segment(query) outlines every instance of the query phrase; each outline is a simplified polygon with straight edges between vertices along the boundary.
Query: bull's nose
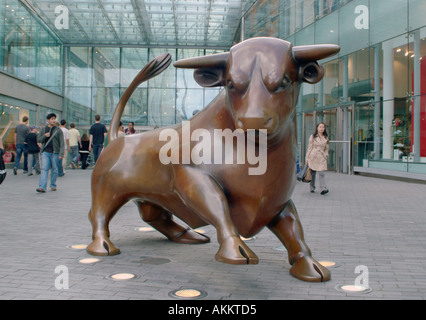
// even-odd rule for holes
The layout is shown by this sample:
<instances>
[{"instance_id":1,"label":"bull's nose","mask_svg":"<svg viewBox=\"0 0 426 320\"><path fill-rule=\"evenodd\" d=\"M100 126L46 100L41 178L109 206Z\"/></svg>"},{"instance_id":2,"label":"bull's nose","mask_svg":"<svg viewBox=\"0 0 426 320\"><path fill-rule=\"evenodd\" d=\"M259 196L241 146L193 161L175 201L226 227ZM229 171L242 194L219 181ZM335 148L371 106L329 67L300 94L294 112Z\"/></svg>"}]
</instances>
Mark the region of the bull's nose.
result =
<instances>
[{"instance_id":1,"label":"bull's nose","mask_svg":"<svg viewBox=\"0 0 426 320\"><path fill-rule=\"evenodd\" d=\"M248 129L257 130L264 129L268 130L268 134L272 133L275 130L276 122L273 117L242 117L237 120L237 127L242 129L245 131L250 130Z\"/></svg>"}]
</instances>

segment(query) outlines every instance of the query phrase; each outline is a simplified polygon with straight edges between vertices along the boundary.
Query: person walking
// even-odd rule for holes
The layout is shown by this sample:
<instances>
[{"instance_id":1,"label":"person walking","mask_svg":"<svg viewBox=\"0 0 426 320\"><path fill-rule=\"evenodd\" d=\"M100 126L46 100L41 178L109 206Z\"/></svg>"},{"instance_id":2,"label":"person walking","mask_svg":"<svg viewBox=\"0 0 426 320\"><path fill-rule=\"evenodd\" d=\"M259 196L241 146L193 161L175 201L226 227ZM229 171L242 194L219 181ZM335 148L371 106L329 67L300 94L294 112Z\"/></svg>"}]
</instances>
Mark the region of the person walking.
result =
<instances>
[{"instance_id":1,"label":"person walking","mask_svg":"<svg viewBox=\"0 0 426 320\"><path fill-rule=\"evenodd\" d=\"M40 163L40 146L38 142L37 141L38 129L36 126L32 126L31 128L30 126L30 132L27 136L25 140L28 152L28 158L29 170L28 176L32 176L33 175L32 170L33 172L33 165L34 163L34 168L37 174L41 174Z\"/></svg>"},{"instance_id":2,"label":"person walking","mask_svg":"<svg viewBox=\"0 0 426 320\"><path fill-rule=\"evenodd\" d=\"M64 153L62 160L59 161L58 166L58 176L61 177L65 175L66 171L66 165L67 161L68 153L70 149L69 135L69 131L66 127L66 120L62 119L60 123L60 129L62 130L65 144Z\"/></svg>"},{"instance_id":3,"label":"person walking","mask_svg":"<svg viewBox=\"0 0 426 320\"><path fill-rule=\"evenodd\" d=\"M88 166L87 160L89 155L89 150L90 140L87 135L85 132L81 138L81 144L79 152L81 157L81 169L85 170Z\"/></svg>"},{"instance_id":4,"label":"person walking","mask_svg":"<svg viewBox=\"0 0 426 320\"><path fill-rule=\"evenodd\" d=\"M318 171L319 177L319 182L321 191L320 194L323 195L327 194L329 191L326 185L324 172L327 170L327 160L329 153L329 142L328 135L326 129L326 125L322 122L317 125L314 133L310 136L309 141L305 164L311 169L312 175L312 179L310 183L310 192L315 192L315 186L316 174Z\"/></svg>"},{"instance_id":5,"label":"person walking","mask_svg":"<svg viewBox=\"0 0 426 320\"><path fill-rule=\"evenodd\" d=\"M13 172L16 176L18 171L22 154L24 155L23 170L24 174L28 172L28 154L27 147L25 144L25 139L30 131L28 124L29 119L26 115L22 119L22 123L15 128L14 141L16 148L17 153L16 158L14 163Z\"/></svg>"},{"instance_id":6,"label":"person walking","mask_svg":"<svg viewBox=\"0 0 426 320\"><path fill-rule=\"evenodd\" d=\"M105 126L101 123L100 122L101 118L100 115L96 115L95 118L95 124L92 125L89 131L90 137L89 150L91 152L93 148L94 160L95 165L97 161L99 157L103 148L105 139L107 134L107 130Z\"/></svg>"},{"instance_id":7,"label":"person walking","mask_svg":"<svg viewBox=\"0 0 426 320\"><path fill-rule=\"evenodd\" d=\"M0 135L0 185L5 179L7 174L5 166L3 159L3 155L5 154L4 148L2 140L2 138Z\"/></svg>"},{"instance_id":8,"label":"person walking","mask_svg":"<svg viewBox=\"0 0 426 320\"><path fill-rule=\"evenodd\" d=\"M78 165L79 151L79 147L81 148L82 147L80 135L79 131L75 128L75 123L71 123L70 126L69 134L70 154L70 159L72 168L74 169L79 166Z\"/></svg>"},{"instance_id":9,"label":"person walking","mask_svg":"<svg viewBox=\"0 0 426 320\"><path fill-rule=\"evenodd\" d=\"M63 158L65 145L64 140L63 133L61 129L55 125L56 121L56 114L51 113L47 115L48 124L40 130L36 140L42 144L41 151L42 165L41 174L39 180L39 187L35 191L42 193L46 192L49 171L51 168L50 179L50 187L52 191L57 191L56 181L58 174L58 161Z\"/></svg>"}]
</instances>

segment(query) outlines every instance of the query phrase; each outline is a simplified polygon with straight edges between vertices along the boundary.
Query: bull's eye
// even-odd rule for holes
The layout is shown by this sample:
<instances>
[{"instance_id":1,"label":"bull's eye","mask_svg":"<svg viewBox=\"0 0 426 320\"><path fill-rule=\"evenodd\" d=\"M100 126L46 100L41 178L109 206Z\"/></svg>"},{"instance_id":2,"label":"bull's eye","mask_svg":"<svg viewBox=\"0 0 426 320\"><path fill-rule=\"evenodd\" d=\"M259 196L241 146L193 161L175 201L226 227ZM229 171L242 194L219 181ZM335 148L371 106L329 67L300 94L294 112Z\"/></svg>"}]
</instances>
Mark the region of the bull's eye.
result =
<instances>
[{"instance_id":1,"label":"bull's eye","mask_svg":"<svg viewBox=\"0 0 426 320\"><path fill-rule=\"evenodd\" d=\"M280 92L286 89L290 86L291 82L289 78L286 76L285 75L281 83L277 89L276 92Z\"/></svg>"}]
</instances>

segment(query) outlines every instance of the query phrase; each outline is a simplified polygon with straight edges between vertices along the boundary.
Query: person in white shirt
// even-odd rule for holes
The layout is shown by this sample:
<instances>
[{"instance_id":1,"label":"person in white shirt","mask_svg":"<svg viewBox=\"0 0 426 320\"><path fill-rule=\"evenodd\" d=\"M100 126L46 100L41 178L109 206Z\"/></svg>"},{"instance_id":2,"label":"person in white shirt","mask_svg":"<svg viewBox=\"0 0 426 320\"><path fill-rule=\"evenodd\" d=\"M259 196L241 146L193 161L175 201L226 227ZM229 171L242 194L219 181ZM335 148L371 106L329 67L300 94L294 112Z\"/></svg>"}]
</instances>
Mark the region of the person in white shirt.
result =
<instances>
[{"instance_id":1,"label":"person in white shirt","mask_svg":"<svg viewBox=\"0 0 426 320\"><path fill-rule=\"evenodd\" d=\"M74 170L78 165L79 151L79 147L81 148L82 147L80 135L79 131L75 128L75 124L71 122L70 127L69 133L70 155L71 165Z\"/></svg>"}]
</instances>

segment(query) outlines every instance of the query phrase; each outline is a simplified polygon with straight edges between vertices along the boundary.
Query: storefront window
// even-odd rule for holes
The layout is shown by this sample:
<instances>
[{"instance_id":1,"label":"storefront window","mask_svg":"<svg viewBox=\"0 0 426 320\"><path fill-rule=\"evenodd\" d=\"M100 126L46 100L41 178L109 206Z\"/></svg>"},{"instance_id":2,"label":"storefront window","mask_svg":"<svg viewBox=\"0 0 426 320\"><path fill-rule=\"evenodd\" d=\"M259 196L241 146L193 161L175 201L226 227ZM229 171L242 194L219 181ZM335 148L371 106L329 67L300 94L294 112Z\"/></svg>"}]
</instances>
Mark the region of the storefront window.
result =
<instances>
[{"instance_id":1,"label":"storefront window","mask_svg":"<svg viewBox=\"0 0 426 320\"><path fill-rule=\"evenodd\" d=\"M18 100L0 96L0 137L2 140L6 154L4 157L5 163L13 163L17 154L14 135L16 126L22 123L24 117L28 117L28 125L40 127L45 125L46 115L51 112L55 112L58 116L58 119L61 119L62 113L52 109L34 105L33 104ZM20 161L23 162L23 156Z\"/></svg>"},{"instance_id":2,"label":"storefront window","mask_svg":"<svg viewBox=\"0 0 426 320\"><path fill-rule=\"evenodd\" d=\"M371 71L371 66L373 66L374 54L374 49L366 48L351 54L348 57L348 93L347 93L349 101L360 102L369 101L371 98L375 89L374 76Z\"/></svg>"},{"instance_id":3,"label":"storefront window","mask_svg":"<svg viewBox=\"0 0 426 320\"><path fill-rule=\"evenodd\" d=\"M0 137L3 141L4 150L6 151L4 158L5 163L12 163L15 161L16 153L16 148L14 138L15 128L18 124L22 122L23 117L29 117L29 111L18 106L14 104L2 102L0 100Z\"/></svg>"},{"instance_id":4,"label":"storefront window","mask_svg":"<svg viewBox=\"0 0 426 320\"><path fill-rule=\"evenodd\" d=\"M411 122L407 129L407 136L410 136L410 143L413 162L426 162L426 82L426 28L422 28L409 34L410 41L407 47L408 57L407 55L408 65L408 77L409 89L408 87L409 98L407 102L407 108L409 111L407 122ZM413 170L417 170L412 164Z\"/></svg>"},{"instance_id":5,"label":"storefront window","mask_svg":"<svg viewBox=\"0 0 426 320\"><path fill-rule=\"evenodd\" d=\"M354 142L354 161L353 166L368 167L368 162L363 162L366 160L374 160L375 158L374 129L374 104L369 104L365 105L357 105L355 109L355 114L354 121L355 119ZM379 149L380 154L381 152L381 143Z\"/></svg>"},{"instance_id":6,"label":"storefront window","mask_svg":"<svg viewBox=\"0 0 426 320\"><path fill-rule=\"evenodd\" d=\"M321 84L323 88L323 96L324 106L331 105L338 105L342 93L340 89L341 85L339 85L341 77L340 72L342 63L343 62L339 59L327 63L323 65L325 72L324 77Z\"/></svg>"}]
</instances>

